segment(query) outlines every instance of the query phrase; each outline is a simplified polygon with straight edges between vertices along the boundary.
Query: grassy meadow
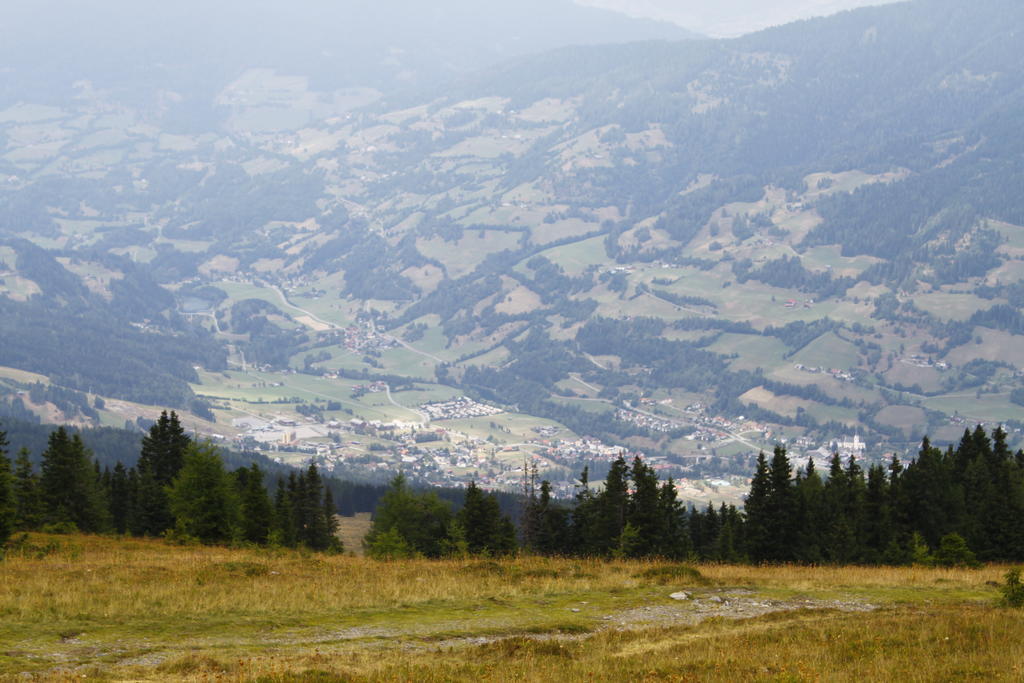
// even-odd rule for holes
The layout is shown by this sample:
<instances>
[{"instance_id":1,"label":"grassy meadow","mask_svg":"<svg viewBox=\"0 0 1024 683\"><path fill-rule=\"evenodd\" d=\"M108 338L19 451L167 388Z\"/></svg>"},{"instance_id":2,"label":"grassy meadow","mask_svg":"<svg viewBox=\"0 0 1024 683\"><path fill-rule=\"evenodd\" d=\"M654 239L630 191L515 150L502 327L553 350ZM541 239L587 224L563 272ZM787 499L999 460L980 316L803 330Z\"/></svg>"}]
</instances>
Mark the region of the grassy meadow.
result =
<instances>
[{"instance_id":1,"label":"grassy meadow","mask_svg":"<svg viewBox=\"0 0 1024 683\"><path fill-rule=\"evenodd\" d=\"M524 558L381 562L354 556L329 556L290 551L174 546L155 540L33 534L14 545L0 565L0 680L190 680L332 681L575 680L1020 680L1024 661L1020 611L996 607L1004 566L979 569L688 566L659 562ZM668 597L680 590L690 595L682 602Z\"/></svg>"}]
</instances>

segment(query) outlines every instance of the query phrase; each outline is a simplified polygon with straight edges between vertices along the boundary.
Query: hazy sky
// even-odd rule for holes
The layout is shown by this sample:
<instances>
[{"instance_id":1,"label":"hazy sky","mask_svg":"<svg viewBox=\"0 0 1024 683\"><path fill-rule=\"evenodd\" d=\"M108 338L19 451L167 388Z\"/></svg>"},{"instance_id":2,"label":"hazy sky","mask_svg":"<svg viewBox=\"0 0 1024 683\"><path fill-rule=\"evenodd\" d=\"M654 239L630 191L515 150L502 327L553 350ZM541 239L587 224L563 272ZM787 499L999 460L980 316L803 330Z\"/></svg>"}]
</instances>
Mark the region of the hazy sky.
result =
<instances>
[{"instance_id":1,"label":"hazy sky","mask_svg":"<svg viewBox=\"0 0 1024 683\"><path fill-rule=\"evenodd\" d=\"M672 21L686 28L714 37L732 37L771 26L809 17L826 15L861 6L888 4L896 0L717 0L713 2L706 0L575 0L580 4L616 10L634 16Z\"/></svg>"}]
</instances>

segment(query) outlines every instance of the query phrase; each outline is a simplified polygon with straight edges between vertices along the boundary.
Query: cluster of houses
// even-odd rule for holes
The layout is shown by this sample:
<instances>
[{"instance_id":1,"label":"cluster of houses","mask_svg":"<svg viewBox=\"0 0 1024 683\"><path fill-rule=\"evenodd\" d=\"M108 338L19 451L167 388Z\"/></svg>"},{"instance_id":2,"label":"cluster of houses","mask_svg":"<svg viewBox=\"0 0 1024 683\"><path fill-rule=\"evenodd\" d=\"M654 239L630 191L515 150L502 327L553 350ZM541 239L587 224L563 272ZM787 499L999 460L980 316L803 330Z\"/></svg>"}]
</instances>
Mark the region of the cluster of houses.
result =
<instances>
[{"instance_id":1,"label":"cluster of houses","mask_svg":"<svg viewBox=\"0 0 1024 683\"><path fill-rule=\"evenodd\" d=\"M678 430L684 427L681 423L664 419L654 417L650 415L623 409L619 409L616 413L616 418L634 425L648 430L654 432L666 433Z\"/></svg>"},{"instance_id":2,"label":"cluster of houses","mask_svg":"<svg viewBox=\"0 0 1024 683\"><path fill-rule=\"evenodd\" d=\"M461 397L448 401L422 404L418 409L432 420L445 420L492 416L502 413L501 409L474 401L466 397Z\"/></svg>"},{"instance_id":3,"label":"cluster of houses","mask_svg":"<svg viewBox=\"0 0 1024 683\"><path fill-rule=\"evenodd\" d=\"M393 338L378 333L372 325L366 324L353 324L343 328L320 333L319 339L323 341L332 341L343 347L346 351L354 353L365 353L369 351L377 352L395 348L398 344Z\"/></svg>"}]
</instances>

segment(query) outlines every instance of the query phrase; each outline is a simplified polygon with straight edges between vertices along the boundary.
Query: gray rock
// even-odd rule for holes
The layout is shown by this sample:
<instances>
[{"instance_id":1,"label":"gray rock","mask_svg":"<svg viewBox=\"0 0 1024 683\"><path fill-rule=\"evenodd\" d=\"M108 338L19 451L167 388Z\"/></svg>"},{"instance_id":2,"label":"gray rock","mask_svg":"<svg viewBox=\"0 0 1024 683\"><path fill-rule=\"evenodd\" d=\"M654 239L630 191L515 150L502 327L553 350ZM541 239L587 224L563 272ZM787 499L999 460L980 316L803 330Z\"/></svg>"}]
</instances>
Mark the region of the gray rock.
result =
<instances>
[{"instance_id":1,"label":"gray rock","mask_svg":"<svg viewBox=\"0 0 1024 683\"><path fill-rule=\"evenodd\" d=\"M671 599L678 600L682 601L690 599L690 594L684 591L674 593L669 596Z\"/></svg>"}]
</instances>

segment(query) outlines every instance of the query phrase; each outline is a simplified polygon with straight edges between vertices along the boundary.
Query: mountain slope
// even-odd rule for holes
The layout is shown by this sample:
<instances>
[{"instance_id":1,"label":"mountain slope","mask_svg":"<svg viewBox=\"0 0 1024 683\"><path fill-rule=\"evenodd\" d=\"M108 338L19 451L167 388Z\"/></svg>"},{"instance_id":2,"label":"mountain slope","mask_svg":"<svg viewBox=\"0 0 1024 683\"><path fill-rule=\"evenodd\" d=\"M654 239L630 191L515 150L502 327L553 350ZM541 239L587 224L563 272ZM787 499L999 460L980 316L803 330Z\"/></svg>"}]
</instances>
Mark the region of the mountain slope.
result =
<instances>
[{"instance_id":1,"label":"mountain slope","mask_svg":"<svg viewBox=\"0 0 1024 683\"><path fill-rule=\"evenodd\" d=\"M920 0L788 25L730 41L661 42L573 48L517 59L435 89L398 91L361 110L276 128L251 125L255 118L302 100L304 92L265 74L217 94L231 117L196 134L169 135L130 107L111 118L105 94L62 110L15 107L0 113L6 143L3 230L55 249L97 248L130 255L182 298L205 286L209 325L240 367L254 360L272 369L407 383L410 392L465 392L521 412L556 420L575 433L648 451L678 468L715 454L714 468L744 470L743 457L782 436L809 453L859 431L877 456L888 448L907 448L926 431L952 439L965 419L1021 423L1024 322L1016 308L1024 301L1023 151L1018 129L1024 113L1024 7L1008 0ZM490 422L475 426L500 443L520 445Z\"/></svg>"}]
</instances>

